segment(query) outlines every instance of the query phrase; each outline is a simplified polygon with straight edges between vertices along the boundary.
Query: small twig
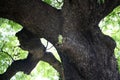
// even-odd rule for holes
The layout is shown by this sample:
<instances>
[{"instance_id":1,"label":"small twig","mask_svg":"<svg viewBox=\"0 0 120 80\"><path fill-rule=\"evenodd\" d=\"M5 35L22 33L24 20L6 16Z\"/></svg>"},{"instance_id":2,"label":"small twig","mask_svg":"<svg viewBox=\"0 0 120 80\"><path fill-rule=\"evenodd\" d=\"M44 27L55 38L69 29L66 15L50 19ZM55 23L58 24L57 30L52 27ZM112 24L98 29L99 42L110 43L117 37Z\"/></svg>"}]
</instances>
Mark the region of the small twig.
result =
<instances>
[{"instance_id":1,"label":"small twig","mask_svg":"<svg viewBox=\"0 0 120 80\"><path fill-rule=\"evenodd\" d=\"M49 42L47 40L47 45L45 46L45 50L43 51L47 52L46 51L51 49L51 48L55 46L52 45L49 49L48 46ZM47 48L48 48L48 49L47 50Z\"/></svg>"},{"instance_id":2,"label":"small twig","mask_svg":"<svg viewBox=\"0 0 120 80\"><path fill-rule=\"evenodd\" d=\"M57 0L56 1L60 4L62 4L62 2L60 2Z\"/></svg>"},{"instance_id":3,"label":"small twig","mask_svg":"<svg viewBox=\"0 0 120 80\"><path fill-rule=\"evenodd\" d=\"M46 49L48 46L48 40L47 42Z\"/></svg>"},{"instance_id":4,"label":"small twig","mask_svg":"<svg viewBox=\"0 0 120 80\"><path fill-rule=\"evenodd\" d=\"M49 50L53 47L55 46L51 46L51 47L46 50Z\"/></svg>"},{"instance_id":5,"label":"small twig","mask_svg":"<svg viewBox=\"0 0 120 80\"><path fill-rule=\"evenodd\" d=\"M6 54L11 58L13 62L15 61L11 55L9 53L2 50L1 52L5 53Z\"/></svg>"},{"instance_id":6,"label":"small twig","mask_svg":"<svg viewBox=\"0 0 120 80\"><path fill-rule=\"evenodd\" d=\"M9 56L12 60L14 63L14 61L13 57L8 53L9 52L3 51L4 45L5 47L5 42L4 42L2 47L1 48L1 52L2 52Z\"/></svg>"}]
</instances>

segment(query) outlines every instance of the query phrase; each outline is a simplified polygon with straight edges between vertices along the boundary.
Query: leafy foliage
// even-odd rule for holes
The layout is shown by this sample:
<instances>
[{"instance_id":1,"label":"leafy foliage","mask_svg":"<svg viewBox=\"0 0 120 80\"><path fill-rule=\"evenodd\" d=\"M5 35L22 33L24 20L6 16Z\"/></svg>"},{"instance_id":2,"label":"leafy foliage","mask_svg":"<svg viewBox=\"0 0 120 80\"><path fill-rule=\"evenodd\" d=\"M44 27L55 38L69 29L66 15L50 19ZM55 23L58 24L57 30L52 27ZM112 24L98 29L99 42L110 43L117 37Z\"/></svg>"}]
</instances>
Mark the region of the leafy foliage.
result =
<instances>
[{"instance_id":1,"label":"leafy foliage","mask_svg":"<svg viewBox=\"0 0 120 80\"><path fill-rule=\"evenodd\" d=\"M63 0L42 0L45 2L55 8L60 9L62 8L63 4Z\"/></svg>"},{"instance_id":2,"label":"leafy foliage","mask_svg":"<svg viewBox=\"0 0 120 80\"><path fill-rule=\"evenodd\" d=\"M0 69L0 73L1 73L5 72L8 66L11 65L12 61L15 60L23 59L27 56L27 52L25 51L24 51L18 47L19 45L19 43L16 37L15 38L15 33L21 29L22 29L22 27L16 23L12 21L6 19L0 18L0 66L2 66Z\"/></svg>"},{"instance_id":3,"label":"leafy foliage","mask_svg":"<svg viewBox=\"0 0 120 80\"><path fill-rule=\"evenodd\" d=\"M31 73L30 75L27 75L22 72L18 72L16 75L11 78L11 80L59 80L58 74L57 71L56 71L51 67L53 66L51 66L47 63L40 61Z\"/></svg>"},{"instance_id":4,"label":"leafy foliage","mask_svg":"<svg viewBox=\"0 0 120 80\"><path fill-rule=\"evenodd\" d=\"M115 49L115 55L117 59L119 68L119 72L120 70L120 6L118 7L115 9L113 9L115 10L111 13L101 21L99 25L102 30L104 34L111 36L116 42L117 45Z\"/></svg>"}]
</instances>

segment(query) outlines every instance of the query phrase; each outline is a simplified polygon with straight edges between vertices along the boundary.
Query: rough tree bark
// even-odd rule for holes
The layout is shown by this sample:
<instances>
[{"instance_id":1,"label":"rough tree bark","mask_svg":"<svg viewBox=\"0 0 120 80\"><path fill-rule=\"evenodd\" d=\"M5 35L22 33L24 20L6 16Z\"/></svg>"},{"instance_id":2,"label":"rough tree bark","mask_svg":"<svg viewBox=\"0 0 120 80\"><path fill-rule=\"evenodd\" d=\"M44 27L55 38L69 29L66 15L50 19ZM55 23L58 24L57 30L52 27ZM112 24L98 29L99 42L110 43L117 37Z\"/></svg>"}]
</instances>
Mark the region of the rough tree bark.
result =
<instances>
[{"instance_id":1,"label":"rough tree bark","mask_svg":"<svg viewBox=\"0 0 120 80\"><path fill-rule=\"evenodd\" d=\"M102 19L110 13L113 9L119 5L120 5L120 0L105 0L105 2L100 4L95 0L64 0L64 5L62 9L63 10L56 10L55 8L51 7L40 0L9 0L11 1L5 0L0 0L0 17L6 18L14 21L22 25L23 29L19 32L16 34L21 44L21 48L29 51L29 54L27 59L13 62L12 64L5 73L0 75L0 80L8 80L18 71L24 71L24 72L29 74L31 70L35 67L39 60L43 60L51 64L60 74L62 79L67 80L119 80L119 75L117 67L117 63L115 58L114 55L114 49L116 45L114 40L108 36L104 35L99 28L98 25L101 19ZM62 61L62 66L60 62L55 59L53 55L45 52L45 47L43 47L39 39L44 37L45 38L53 44L56 48L59 54ZM58 43L58 37L60 33L63 37L63 43L60 45L56 44ZM62 72L64 69L64 73ZM28 66L31 65L33 66ZM24 66L26 67L21 67ZM15 70L12 69L14 68Z\"/></svg>"}]
</instances>

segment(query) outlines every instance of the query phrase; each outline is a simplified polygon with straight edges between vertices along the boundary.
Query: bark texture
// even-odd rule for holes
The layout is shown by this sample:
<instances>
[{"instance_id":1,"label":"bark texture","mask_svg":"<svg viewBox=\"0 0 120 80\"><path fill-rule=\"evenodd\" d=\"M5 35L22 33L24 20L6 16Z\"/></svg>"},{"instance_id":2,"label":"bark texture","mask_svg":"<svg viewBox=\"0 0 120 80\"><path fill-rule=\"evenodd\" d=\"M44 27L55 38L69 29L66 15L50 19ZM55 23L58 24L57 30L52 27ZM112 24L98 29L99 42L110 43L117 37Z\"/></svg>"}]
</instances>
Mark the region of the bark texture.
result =
<instances>
[{"instance_id":1,"label":"bark texture","mask_svg":"<svg viewBox=\"0 0 120 80\"><path fill-rule=\"evenodd\" d=\"M27 73L28 73L32 70L39 60L43 60L51 64L60 74L62 79L65 80L119 80L119 75L117 67L117 63L115 58L114 55L115 41L108 36L104 35L99 28L98 25L101 19L102 19L110 13L113 9L119 5L120 5L120 0L107 0L103 3L99 4L97 0L64 0L64 5L62 9L63 10L56 10L55 8L51 7L40 0L10 0L12 1L4 0L0 0L0 17L1 17L13 20L17 22L23 26L23 30L19 32L16 34L21 44L21 48L30 51L29 55L32 55L32 59L31 57L19 62L20 61L13 62L13 64L8 68L7 72L1 75L0 76L0 80L4 80L4 77L8 77L8 80L12 76L18 71L23 71ZM46 38L49 41L55 46L60 56L62 61L62 65L55 59L53 55L48 53L48 56L45 52L45 47L43 47L39 39L39 38L43 38L42 37ZM13 65L17 63L21 64L20 62L24 63L28 59L29 59L26 66L30 63L33 66L28 66L29 68L21 69L23 70L16 68L18 67ZM63 37L63 43L59 45L58 42L58 37L60 33ZM16 70L12 71L10 70L13 66ZM64 74L63 72L64 69Z\"/></svg>"}]
</instances>

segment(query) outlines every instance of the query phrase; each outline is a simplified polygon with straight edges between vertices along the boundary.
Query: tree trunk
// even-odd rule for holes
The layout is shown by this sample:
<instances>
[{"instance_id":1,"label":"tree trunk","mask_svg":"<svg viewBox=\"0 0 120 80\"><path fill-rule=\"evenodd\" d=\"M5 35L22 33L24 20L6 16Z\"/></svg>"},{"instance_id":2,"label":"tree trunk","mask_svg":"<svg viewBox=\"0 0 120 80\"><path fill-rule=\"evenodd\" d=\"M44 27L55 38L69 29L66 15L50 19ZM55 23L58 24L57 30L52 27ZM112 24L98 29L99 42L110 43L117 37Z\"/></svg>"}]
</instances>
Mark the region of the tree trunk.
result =
<instances>
[{"instance_id":1,"label":"tree trunk","mask_svg":"<svg viewBox=\"0 0 120 80\"><path fill-rule=\"evenodd\" d=\"M57 64L59 64L56 68L65 80L119 80L119 75L118 71L117 64L114 54L114 49L116 45L114 40L108 36L104 35L99 28L98 25L101 19L102 19L110 13L113 9L119 5L120 5L120 0L107 0L103 3L98 3L98 1L96 0L65 0L64 3L62 10L57 10L53 8L39 0L10 0L12 1L5 0L1 0L0 3L0 16L6 18L11 19L19 23L24 26L23 30L17 33L17 37L18 37L21 44L21 48L28 50L30 54L34 55L33 59L41 60L46 53L44 51L44 47L39 44L37 44L41 42L37 39L44 37L45 38L53 44L56 48L59 54L62 61L63 69L60 67L62 71L63 70L64 70L64 74L58 70L58 66L62 66L58 63L60 62L55 63L52 60L52 63ZM58 44L58 36L62 34L63 40L62 44ZM43 60L48 62L49 63L52 58L49 56L51 59L48 60L44 60L45 58ZM21 70L24 71L25 73L25 70ZM29 35L32 34L32 36ZM40 55L39 57L37 56ZM35 65L37 64L32 64ZM1 77L0 78L3 80Z\"/></svg>"}]
</instances>

